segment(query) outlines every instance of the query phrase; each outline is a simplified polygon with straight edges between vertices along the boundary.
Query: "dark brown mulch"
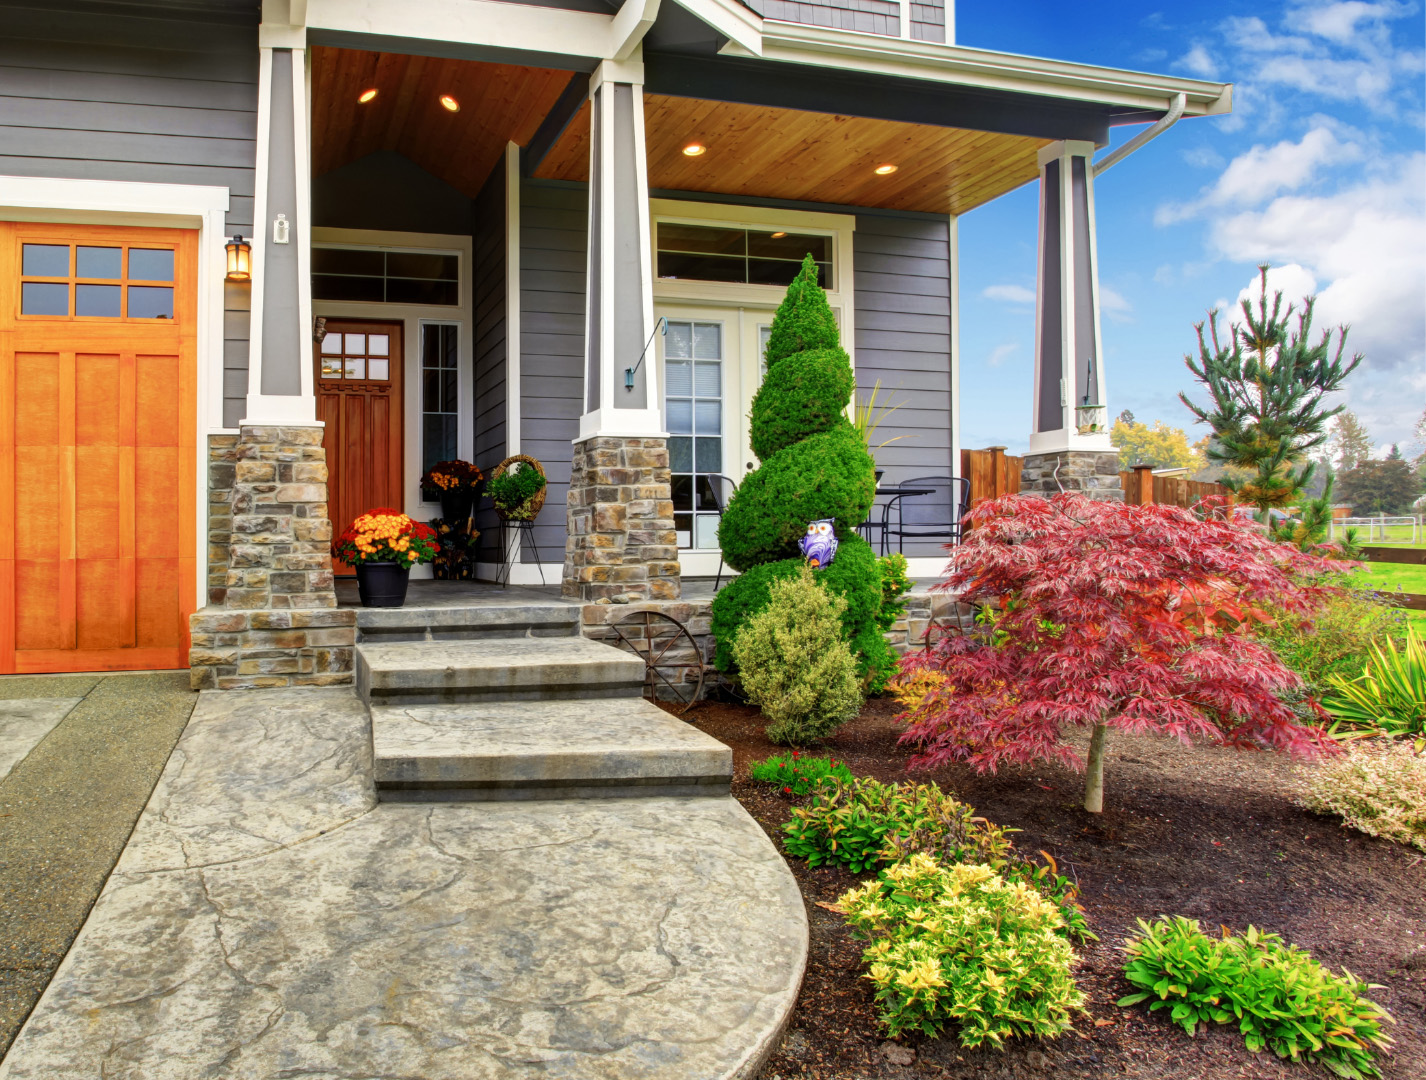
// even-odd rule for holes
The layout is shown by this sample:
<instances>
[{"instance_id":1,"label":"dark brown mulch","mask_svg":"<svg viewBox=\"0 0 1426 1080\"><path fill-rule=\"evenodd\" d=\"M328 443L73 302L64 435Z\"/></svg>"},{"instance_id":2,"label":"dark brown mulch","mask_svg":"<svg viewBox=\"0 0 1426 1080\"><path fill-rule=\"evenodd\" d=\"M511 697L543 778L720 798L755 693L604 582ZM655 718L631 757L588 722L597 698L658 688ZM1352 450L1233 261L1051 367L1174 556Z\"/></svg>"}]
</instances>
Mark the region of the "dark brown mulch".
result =
<instances>
[{"instance_id":1,"label":"dark brown mulch","mask_svg":"<svg viewBox=\"0 0 1426 1080\"><path fill-rule=\"evenodd\" d=\"M1373 994L1399 1021L1390 1028L1397 1045L1383 1072L1388 1078L1426 1078L1426 860L1408 848L1363 836L1294 807L1290 798L1299 765L1275 755L1238 752L1144 737L1112 735L1106 774L1106 812L1089 815L1080 806L1081 776L1048 764L981 777L961 766L908 775L893 702L877 699L819 750L846 761L854 773L886 780L932 779L996 822L1023 830L1015 839L1021 849L1048 851L1080 883L1088 920L1101 941L1082 949L1078 977L1091 1014L1059 1040L1014 1044L1004 1051L961 1049L951 1032L939 1039L907 1038L915 1063L894 1065L906 1052L884 1043L860 964L861 947L845 930L840 916L823 908L859 879L839 869L810 870L798 859L790 863L804 893L811 929L810 958L800 999L781 1050L763 1071L764 1080L941 1077L987 1079L1115 1076L1183 1080L1328 1076L1325 1069L1280 1063L1271 1053L1250 1054L1233 1027L1189 1037L1158 1014L1118 1009L1113 1002L1131 990L1120 976L1122 942L1139 917L1178 913L1240 932L1249 923L1281 934L1334 969L1344 968L1386 988ZM768 743L754 708L703 702L686 719L734 748L734 794L777 843L792 804L766 785L747 780L748 764L779 750Z\"/></svg>"}]
</instances>

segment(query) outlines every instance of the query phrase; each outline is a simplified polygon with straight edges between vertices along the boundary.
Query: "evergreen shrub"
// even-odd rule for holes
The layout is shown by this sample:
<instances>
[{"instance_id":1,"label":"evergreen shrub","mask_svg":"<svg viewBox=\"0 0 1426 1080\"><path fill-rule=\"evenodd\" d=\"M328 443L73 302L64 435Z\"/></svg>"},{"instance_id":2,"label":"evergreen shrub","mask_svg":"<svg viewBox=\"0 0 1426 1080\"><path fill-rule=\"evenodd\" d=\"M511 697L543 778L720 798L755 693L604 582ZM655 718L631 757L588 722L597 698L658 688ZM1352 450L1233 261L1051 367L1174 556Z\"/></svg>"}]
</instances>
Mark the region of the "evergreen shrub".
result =
<instances>
[{"instance_id":1,"label":"evergreen shrub","mask_svg":"<svg viewBox=\"0 0 1426 1080\"><path fill-rule=\"evenodd\" d=\"M1339 815L1346 826L1375 837L1411 845L1426 852L1426 755L1416 753L1408 742L1401 741L1376 745L1350 745L1345 754L1314 764L1299 804L1315 813Z\"/></svg>"},{"instance_id":2,"label":"evergreen shrub","mask_svg":"<svg viewBox=\"0 0 1426 1080\"><path fill-rule=\"evenodd\" d=\"M853 392L855 379L846 352L838 348L803 352L787 358L770 368L751 405L752 447L759 460L766 461L779 451L817 433L830 430L845 418L844 408L837 403L847 401Z\"/></svg>"},{"instance_id":3,"label":"evergreen shrub","mask_svg":"<svg viewBox=\"0 0 1426 1080\"><path fill-rule=\"evenodd\" d=\"M733 650L749 700L758 706L770 722L766 737L778 744L803 745L826 736L859 711L863 701L854 658L842 637L841 618L846 602L825 592L815 581L811 570L804 565L797 576L772 583L768 605L749 619L734 638Z\"/></svg>"}]
</instances>

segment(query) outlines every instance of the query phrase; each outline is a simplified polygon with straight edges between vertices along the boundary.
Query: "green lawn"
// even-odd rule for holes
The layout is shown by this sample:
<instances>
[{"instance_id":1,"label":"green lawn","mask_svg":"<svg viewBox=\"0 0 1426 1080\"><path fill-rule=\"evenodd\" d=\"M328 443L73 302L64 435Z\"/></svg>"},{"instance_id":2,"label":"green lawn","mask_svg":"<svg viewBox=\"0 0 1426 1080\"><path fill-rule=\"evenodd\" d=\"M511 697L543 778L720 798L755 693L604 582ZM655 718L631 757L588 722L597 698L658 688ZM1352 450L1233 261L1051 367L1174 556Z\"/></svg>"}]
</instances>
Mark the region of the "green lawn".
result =
<instances>
[{"instance_id":1,"label":"green lawn","mask_svg":"<svg viewBox=\"0 0 1426 1080\"><path fill-rule=\"evenodd\" d=\"M1426 594L1426 564L1373 563L1369 562L1356 572L1359 579L1373 588L1385 591L1395 591L1398 587L1405 592L1420 594Z\"/></svg>"}]
</instances>

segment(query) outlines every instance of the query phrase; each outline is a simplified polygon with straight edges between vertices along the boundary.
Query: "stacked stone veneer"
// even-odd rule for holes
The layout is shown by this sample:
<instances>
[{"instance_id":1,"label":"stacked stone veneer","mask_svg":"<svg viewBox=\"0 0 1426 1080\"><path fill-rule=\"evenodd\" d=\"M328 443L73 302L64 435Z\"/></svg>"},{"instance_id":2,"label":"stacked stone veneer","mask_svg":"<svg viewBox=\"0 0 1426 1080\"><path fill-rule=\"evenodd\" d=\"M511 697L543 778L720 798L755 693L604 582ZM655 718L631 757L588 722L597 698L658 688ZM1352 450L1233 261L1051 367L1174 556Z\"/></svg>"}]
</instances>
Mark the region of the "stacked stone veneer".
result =
<instances>
[{"instance_id":1,"label":"stacked stone veneer","mask_svg":"<svg viewBox=\"0 0 1426 1080\"><path fill-rule=\"evenodd\" d=\"M908 611L883 635L899 655L924 647L928 628L935 622L938 633L956 627L968 630L974 623L974 607L961 603L952 594L915 591L903 598Z\"/></svg>"},{"instance_id":2,"label":"stacked stone veneer","mask_svg":"<svg viewBox=\"0 0 1426 1080\"><path fill-rule=\"evenodd\" d=\"M622 604L646 600L675 600L681 595L681 588L667 449L664 439L598 436L574 445L567 505L567 534L562 589L563 595L590 601L606 600Z\"/></svg>"},{"instance_id":3,"label":"stacked stone veneer","mask_svg":"<svg viewBox=\"0 0 1426 1080\"><path fill-rule=\"evenodd\" d=\"M237 435L210 439L210 575L209 606L191 616L190 668L193 688L229 689L352 683L356 611L337 608L330 555L332 529L327 510L327 470L320 426L246 427ZM218 493L228 491L227 514Z\"/></svg>"},{"instance_id":4,"label":"stacked stone veneer","mask_svg":"<svg viewBox=\"0 0 1426 1080\"><path fill-rule=\"evenodd\" d=\"M1119 475L1119 456L1117 451L1060 450L1048 453L1026 455L1023 460L1020 489L1022 493L1048 497L1062 491L1077 491L1093 499L1122 501L1124 496Z\"/></svg>"}]
</instances>

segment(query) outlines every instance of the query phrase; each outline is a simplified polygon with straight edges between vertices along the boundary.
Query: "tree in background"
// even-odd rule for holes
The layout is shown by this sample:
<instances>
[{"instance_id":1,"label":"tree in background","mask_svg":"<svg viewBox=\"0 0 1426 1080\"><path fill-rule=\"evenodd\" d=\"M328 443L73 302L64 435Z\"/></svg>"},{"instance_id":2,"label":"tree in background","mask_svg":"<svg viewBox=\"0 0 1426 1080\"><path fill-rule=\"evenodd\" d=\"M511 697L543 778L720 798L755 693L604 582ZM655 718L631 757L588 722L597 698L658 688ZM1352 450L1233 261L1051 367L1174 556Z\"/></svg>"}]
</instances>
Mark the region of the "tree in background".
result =
<instances>
[{"instance_id":1,"label":"tree in background","mask_svg":"<svg viewBox=\"0 0 1426 1080\"><path fill-rule=\"evenodd\" d=\"M1323 590L1304 582L1334 565L1269 539L1256 529L1168 505L1125 505L1064 492L1049 499L1011 495L981 504L968 517L976 527L955 553L952 573L941 585L965 603L1003 605L989 630L945 635L929 650L917 650L901 660L903 673L928 670L943 676L902 718L909 725L901 740L917 748L912 768L935 768L949 761L964 761L985 772L1004 764L1054 760L1078 767L1080 755L1063 741L1066 730L1090 733L1084 806L1092 813L1102 810L1104 749L1109 729L1206 740L1242 748L1321 752L1330 742L1323 732L1301 725L1280 693L1300 687L1300 679L1248 631L1264 603L1303 617Z\"/></svg>"},{"instance_id":2,"label":"tree in background","mask_svg":"<svg viewBox=\"0 0 1426 1080\"><path fill-rule=\"evenodd\" d=\"M1327 441L1327 423L1345 407L1326 408L1322 399L1337 390L1362 361L1361 354L1345 359L1346 327L1339 328L1336 352L1331 352L1332 330L1312 343L1313 297L1306 298L1294 328L1292 304L1284 312L1281 292L1275 293L1270 309L1267 290L1267 264L1260 268L1260 295L1256 304L1245 298L1241 304L1244 322L1229 325L1227 344L1220 339L1216 310L1210 311L1208 322L1195 324L1199 357L1185 356L1186 365L1210 395L1208 405L1200 407L1181 392L1180 399L1216 436L1206 451L1209 460L1248 471L1247 479L1226 472L1222 482L1244 502L1258 507L1261 521L1268 519L1268 510L1291 503L1316 471L1308 453Z\"/></svg>"},{"instance_id":3,"label":"tree in background","mask_svg":"<svg viewBox=\"0 0 1426 1080\"><path fill-rule=\"evenodd\" d=\"M1373 443L1367 430L1351 410L1344 410L1333 420L1328 446L1328 454L1338 472L1346 472L1372 457Z\"/></svg>"},{"instance_id":4,"label":"tree in background","mask_svg":"<svg viewBox=\"0 0 1426 1080\"><path fill-rule=\"evenodd\" d=\"M1135 421L1135 417L1132 411L1128 409L1124 409L1116 419L1116 424L1121 422L1132 425Z\"/></svg>"},{"instance_id":5,"label":"tree in background","mask_svg":"<svg viewBox=\"0 0 1426 1080\"><path fill-rule=\"evenodd\" d=\"M1340 501L1351 504L1354 516L1405 514L1422 490L1421 477L1401 455L1398 449L1393 447L1394 456L1384 460L1367 460L1338 477L1337 494Z\"/></svg>"},{"instance_id":6,"label":"tree in background","mask_svg":"<svg viewBox=\"0 0 1426 1080\"><path fill-rule=\"evenodd\" d=\"M1160 419L1151 426L1135 422L1127 411L1116 420L1111 433L1112 444L1120 450L1119 467L1123 472L1137 465L1150 465L1156 468L1184 468L1200 471L1206 463L1204 452L1209 437L1196 444L1190 444L1186 431L1167 425Z\"/></svg>"},{"instance_id":7,"label":"tree in background","mask_svg":"<svg viewBox=\"0 0 1426 1080\"><path fill-rule=\"evenodd\" d=\"M1426 411L1422 415L1417 421L1413 430L1414 436L1412 446L1417 452L1412 464L1420 476L1426 479Z\"/></svg>"}]
</instances>

